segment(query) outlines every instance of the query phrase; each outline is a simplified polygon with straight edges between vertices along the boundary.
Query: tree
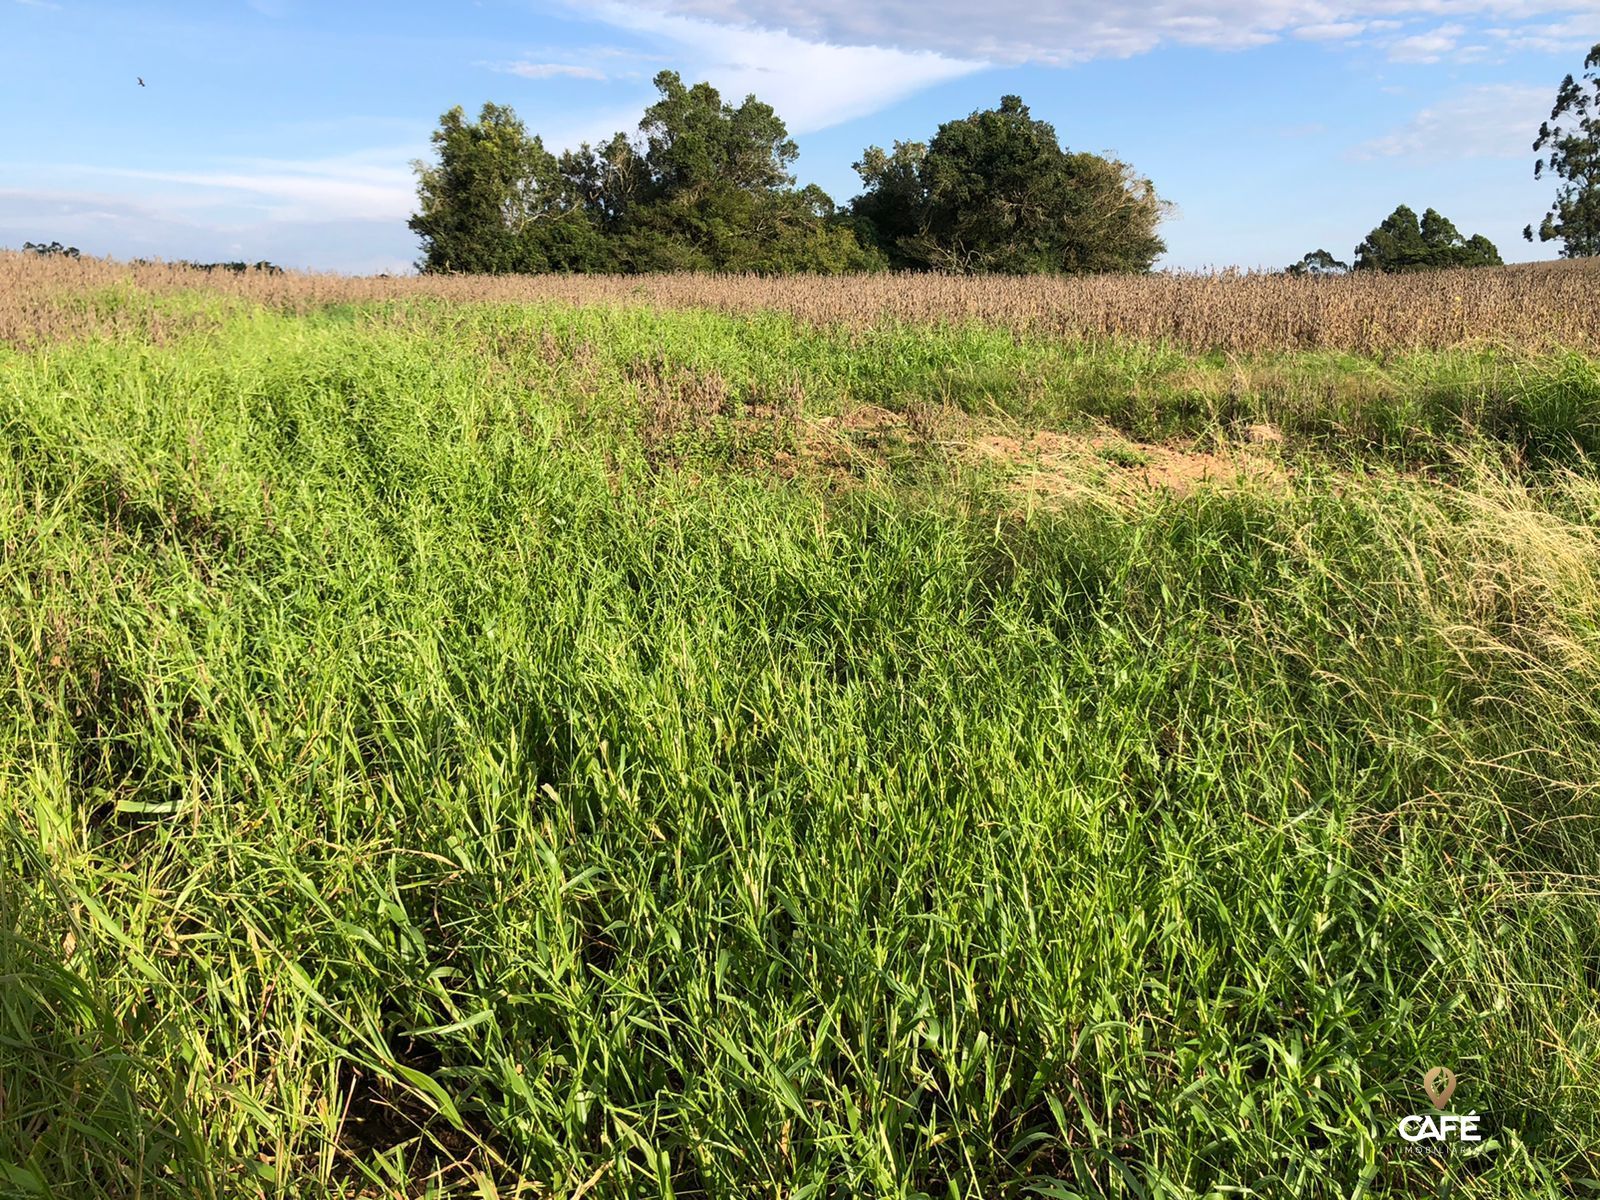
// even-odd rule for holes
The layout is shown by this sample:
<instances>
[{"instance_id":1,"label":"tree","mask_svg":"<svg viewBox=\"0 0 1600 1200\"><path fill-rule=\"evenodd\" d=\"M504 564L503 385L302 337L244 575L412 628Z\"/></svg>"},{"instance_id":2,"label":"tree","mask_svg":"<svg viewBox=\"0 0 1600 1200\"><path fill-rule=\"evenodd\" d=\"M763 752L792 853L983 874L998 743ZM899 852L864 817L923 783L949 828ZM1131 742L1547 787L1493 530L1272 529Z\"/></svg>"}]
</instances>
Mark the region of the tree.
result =
<instances>
[{"instance_id":1,"label":"tree","mask_svg":"<svg viewBox=\"0 0 1600 1200\"><path fill-rule=\"evenodd\" d=\"M1043 270L1059 270L1068 273L1147 273L1166 247L1155 231L1170 207L1157 197L1151 180L1139 176L1129 164L1086 152L1067 154L1061 222L1055 233L1055 250L1045 257Z\"/></svg>"},{"instance_id":2,"label":"tree","mask_svg":"<svg viewBox=\"0 0 1600 1200\"><path fill-rule=\"evenodd\" d=\"M1596 44L1584 60L1586 88L1567 75L1560 86L1549 120L1542 123L1532 148L1543 155L1535 163L1534 178L1542 178L1547 171L1564 181L1551 208L1536 231L1541 241L1561 241L1563 257L1573 258L1600 254L1600 43ZM1531 225L1525 228L1524 237L1532 242L1535 231Z\"/></svg>"},{"instance_id":3,"label":"tree","mask_svg":"<svg viewBox=\"0 0 1600 1200\"><path fill-rule=\"evenodd\" d=\"M876 146L869 147L854 168L863 181L863 193L852 202L851 210L858 222L857 228L864 241L878 248L892 266L898 269L927 267L926 257L918 247L918 238L926 233L928 198L921 177L921 167L927 152L926 144L895 141L892 154Z\"/></svg>"},{"instance_id":4,"label":"tree","mask_svg":"<svg viewBox=\"0 0 1600 1200\"><path fill-rule=\"evenodd\" d=\"M1420 220L1408 206L1400 205L1356 248L1354 269L1396 273L1460 267L1503 265L1497 247L1481 234L1466 240L1449 220L1432 208L1427 209Z\"/></svg>"},{"instance_id":5,"label":"tree","mask_svg":"<svg viewBox=\"0 0 1600 1200\"><path fill-rule=\"evenodd\" d=\"M964 272L989 271L1008 273L1146 271L1165 247L1155 231L1166 210L1149 180L1141 178L1126 164L1096 155L1064 151L1052 124L1034 119L1019 96L1005 96L998 107L942 124L929 144L896 142L892 154L870 146L855 166L864 186L851 211L871 229L870 236L896 266Z\"/></svg>"},{"instance_id":6,"label":"tree","mask_svg":"<svg viewBox=\"0 0 1600 1200\"><path fill-rule=\"evenodd\" d=\"M423 239L424 255L418 266L424 272L539 272L551 270L594 269L605 262L605 249L553 156L538 137L530 137L512 109L485 103L476 122L469 122L459 106L444 114L432 140L440 155L437 164L414 163L419 179L419 212L410 219L409 227Z\"/></svg>"},{"instance_id":7,"label":"tree","mask_svg":"<svg viewBox=\"0 0 1600 1200\"><path fill-rule=\"evenodd\" d=\"M708 189L727 187L752 192L775 191L793 183L789 169L799 152L773 108L750 95L736 108L722 101L719 92L705 81L686 88L677 72L663 69L653 80L661 98L646 110L639 127L645 141L645 160L655 186L665 195L691 200Z\"/></svg>"},{"instance_id":8,"label":"tree","mask_svg":"<svg viewBox=\"0 0 1600 1200\"><path fill-rule=\"evenodd\" d=\"M773 108L750 95L737 107L723 101L717 90L705 82L686 87L676 72L662 70L654 79L661 98L644 113L633 173L618 178L627 185L627 195L606 204L625 213L620 254L631 270L697 269L769 273L801 271L832 272L880 266L882 261L862 248L849 224L837 221L832 200L814 186L796 191L790 169L799 151Z\"/></svg>"},{"instance_id":9,"label":"tree","mask_svg":"<svg viewBox=\"0 0 1600 1200\"><path fill-rule=\"evenodd\" d=\"M1287 274L1292 276L1321 277L1343 275L1349 271L1349 264L1335 258L1326 250L1320 248L1306 254L1302 259L1287 268Z\"/></svg>"},{"instance_id":10,"label":"tree","mask_svg":"<svg viewBox=\"0 0 1600 1200\"><path fill-rule=\"evenodd\" d=\"M643 199L650 182L648 167L634 143L625 134L618 132L606 145L596 148L585 143L576 151L564 152L559 161L559 168L585 214L602 230L614 233L622 226L636 203Z\"/></svg>"},{"instance_id":11,"label":"tree","mask_svg":"<svg viewBox=\"0 0 1600 1200\"><path fill-rule=\"evenodd\" d=\"M60 241L53 241L47 244L43 243L25 242L22 249L26 253L32 253L45 256L58 256L76 259L80 257L80 252L78 248L70 246L64 246Z\"/></svg>"},{"instance_id":12,"label":"tree","mask_svg":"<svg viewBox=\"0 0 1600 1200\"><path fill-rule=\"evenodd\" d=\"M1427 247L1423 244L1420 223L1414 211L1402 204L1370 233L1356 249L1355 269L1388 272L1402 272L1426 269L1429 265Z\"/></svg>"},{"instance_id":13,"label":"tree","mask_svg":"<svg viewBox=\"0 0 1600 1200\"><path fill-rule=\"evenodd\" d=\"M410 226L424 238L424 271L627 271L700 270L768 272L862 270L885 265L882 256L861 246L852 224L836 215L832 201L815 186L796 190L790 169L798 151L774 109L751 96L734 107L706 82L687 87L676 72L662 71L654 79L660 98L646 110L635 138L620 132L604 144L551 155L538 137L530 137L511 109L486 104L477 123L468 123L459 107L444 115L433 139L440 155L436 165L418 164L420 209Z\"/></svg>"}]
</instances>

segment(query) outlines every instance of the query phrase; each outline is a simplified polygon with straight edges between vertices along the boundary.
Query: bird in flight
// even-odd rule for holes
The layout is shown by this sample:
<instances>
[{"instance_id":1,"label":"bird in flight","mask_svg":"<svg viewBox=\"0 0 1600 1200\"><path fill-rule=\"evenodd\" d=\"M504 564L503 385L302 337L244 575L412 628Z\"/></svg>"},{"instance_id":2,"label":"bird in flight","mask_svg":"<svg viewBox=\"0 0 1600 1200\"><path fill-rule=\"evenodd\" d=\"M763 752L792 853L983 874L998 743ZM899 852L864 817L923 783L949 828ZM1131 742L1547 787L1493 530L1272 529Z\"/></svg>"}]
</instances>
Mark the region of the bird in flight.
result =
<instances>
[{"instance_id":1,"label":"bird in flight","mask_svg":"<svg viewBox=\"0 0 1600 1200\"><path fill-rule=\"evenodd\" d=\"M142 77L137 78L138 85L142 88L146 86L144 81Z\"/></svg>"}]
</instances>

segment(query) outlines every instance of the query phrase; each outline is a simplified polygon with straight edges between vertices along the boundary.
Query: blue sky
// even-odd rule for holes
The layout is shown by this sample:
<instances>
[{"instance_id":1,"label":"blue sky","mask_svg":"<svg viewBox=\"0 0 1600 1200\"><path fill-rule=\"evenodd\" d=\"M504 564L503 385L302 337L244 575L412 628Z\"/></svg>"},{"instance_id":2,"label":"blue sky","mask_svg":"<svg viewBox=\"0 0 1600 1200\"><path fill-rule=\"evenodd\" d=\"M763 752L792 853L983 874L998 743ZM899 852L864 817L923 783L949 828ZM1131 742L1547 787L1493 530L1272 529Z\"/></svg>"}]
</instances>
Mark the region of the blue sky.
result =
<instances>
[{"instance_id":1,"label":"blue sky","mask_svg":"<svg viewBox=\"0 0 1600 1200\"><path fill-rule=\"evenodd\" d=\"M940 123L1016 92L1075 149L1115 152L1151 178L1177 209L1164 230L1171 267L1280 266L1321 245L1343 257L1397 203L1438 207L1467 234L1485 232L1509 259L1552 257L1552 246L1524 243L1519 230L1542 215L1553 189L1532 179L1531 141L1559 82L1600 38L1600 0L1176 0L1114 8L1098 0L753 0L657 0L649 4L500 0L460 3L270 0L145 3L129 0L0 0L0 110L11 114L0 150L0 247L56 238L98 255L257 260L343 272L404 271L418 254L405 222L415 200L411 161L428 153L428 135L445 108L507 102L554 148L634 127L663 66L712 82L735 100L752 91L779 109L799 144L798 175L844 201L857 189L851 166L866 145L926 139Z\"/></svg>"}]
</instances>

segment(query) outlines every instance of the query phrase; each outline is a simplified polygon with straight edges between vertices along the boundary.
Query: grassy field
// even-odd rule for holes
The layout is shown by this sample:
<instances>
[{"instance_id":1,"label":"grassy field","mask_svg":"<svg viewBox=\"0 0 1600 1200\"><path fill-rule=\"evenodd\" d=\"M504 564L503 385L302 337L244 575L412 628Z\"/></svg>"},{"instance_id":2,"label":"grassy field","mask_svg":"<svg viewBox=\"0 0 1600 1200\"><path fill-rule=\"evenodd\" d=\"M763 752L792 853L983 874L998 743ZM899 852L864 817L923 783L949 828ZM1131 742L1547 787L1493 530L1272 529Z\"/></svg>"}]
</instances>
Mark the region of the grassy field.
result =
<instances>
[{"instance_id":1,"label":"grassy field","mask_svg":"<svg viewBox=\"0 0 1600 1200\"><path fill-rule=\"evenodd\" d=\"M1466 339L1433 348L1224 351L1144 338L1065 339L989 323L830 322L662 305L362 297L274 305L234 290L121 284L10 304L0 399L0 1194L9 1196L1130 1197L1578 1196L1600 1190L1600 367L1589 351ZM1451 1109L1487 1113L1485 1149L1448 1157L1409 1154L1395 1122L1429 1107L1420 1079L1435 1064L1461 1076Z\"/></svg>"}]
</instances>

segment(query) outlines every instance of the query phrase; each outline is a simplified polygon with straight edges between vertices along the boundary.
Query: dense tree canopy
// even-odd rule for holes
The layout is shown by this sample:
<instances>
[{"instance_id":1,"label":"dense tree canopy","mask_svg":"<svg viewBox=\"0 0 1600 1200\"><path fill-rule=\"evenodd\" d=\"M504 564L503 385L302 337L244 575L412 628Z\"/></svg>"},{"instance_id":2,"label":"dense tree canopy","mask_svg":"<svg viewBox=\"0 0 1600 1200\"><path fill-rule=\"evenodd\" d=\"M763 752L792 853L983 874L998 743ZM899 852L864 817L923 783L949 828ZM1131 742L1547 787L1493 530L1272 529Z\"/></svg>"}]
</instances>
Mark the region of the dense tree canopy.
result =
<instances>
[{"instance_id":1,"label":"dense tree canopy","mask_svg":"<svg viewBox=\"0 0 1600 1200\"><path fill-rule=\"evenodd\" d=\"M630 270L695 269L777 272L800 271L837 272L882 264L861 248L852 231L835 218L833 202L817 187L796 190L790 168L798 152L782 121L770 106L749 95L737 108L722 101L716 89L703 82L686 88L675 72L661 72L655 81L662 98L647 110L639 127L644 145L623 193L608 206L627 210L619 229L621 266Z\"/></svg>"},{"instance_id":2,"label":"dense tree canopy","mask_svg":"<svg viewBox=\"0 0 1600 1200\"><path fill-rule=\"evenodd\" d=\"M837 219L832 202L817 188L796 189L789 168L798 152L779 116L752 96L735 108L706 83L686 87L676 73L664 70L654 79L661 98L645 112L637 139L620 133L601 146L586 145L557 157L528 132L510 109L486 104L477 122L468 122L459 107L444 115L434 137L438 163L418 164L420 209L410 225L424 240L424 271L500 272L704 270L769 272L857 270L883 264L880 257L864 249L847 223Z\"/></svg>"},{"instance_id":3,"label":"dense tree canopy","mask_svg":"<svg viewBox=\"0 0 1600 1200\"><path fill-rule=\"evenodd\" d=\"M929 143L895 143L892 153L870 146L855 166L865 189L851 207L863 230L897 267L954 271L993 271L1006 273L1145 271L1165 248L1155 230L1165 211L1150 181L1138 177L1126 164L1096 155L1064 151L1051 124L1033 119L1019 96L1005 96L998 107L943 124Z\"/></svg>"},{"instance_id":4,"label":"dense tree canopy","mask_svg":"<svg viewBox=\"0 0 1600 1200\"><path fill-rule=\"evenodd\" d=\"M1354 269L1392 273L1475 266L1502 265L1502 260L1495 245L1481 234L1465 239L1450 220L1430 207L1420 219L1408 206L1400 205L1356 248Z\"/></svg>"},{"instance_id":5,"label":"dense tree canopy","mask_svg":"<svg viewBox=\"0 0 1600 1200\"><path fill-rule=\"evenodd\" d=\"M468 122L460 106L446 113L431 139L439 155L436 165L418 164L420 210L408 223L424 242L422 270L491 273L584 269L600 251L599 240L577 202L574 188L540 138L530 137L512 109L487 103L476 122Z\"/></svg>"},{"instance_id":6,"label":"dense tree canopy","mask_svg":"<svg viewBox=\"0 0 1600 1200\"><path fill-rule=\"evenodd\" d=\"M1549 120L1542 124L1532 148L1543 155L1535 163L1535 178L1542 178L1547 171L1563 180L1552 207L1536 229L1540 241L1561 241L1563 257L1579 257L1600 254L1600 43L1596 44L1585 59L1585 87L1568 74L1561 84ZM1536 233L1531 225L1523 231L1530 242Z\"/></svg>"},{"instance_id":7,"label":"dense tree canopy","mask_svg":"<svg viewBox=\"0 0 1600 1200\"><path fill-rule=\"evenodd\" d=\"M1073 272L1147 270L1164 247L1154 232L1164 210L1150 183L1116 160L1063 150L1051 125L1033 119L1018 97L941 127L930 144L896 143L892 153L870 147L857 167L866 190L844 213L816 186L797 187L792 168L798 149L772 107L751 96L733 106L706 82L688 85L673 71L655 76L659 98L646 110L635 134L553 155L508 108L488 103L474 122L458 107L445 114L433 138L436 161L417 164L420 204L409 225L422 238L424 271L489 272L696 270L829 273L897 267L956 271Z\"/></svg>"}]
</instances>

